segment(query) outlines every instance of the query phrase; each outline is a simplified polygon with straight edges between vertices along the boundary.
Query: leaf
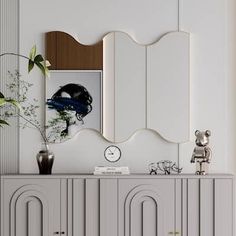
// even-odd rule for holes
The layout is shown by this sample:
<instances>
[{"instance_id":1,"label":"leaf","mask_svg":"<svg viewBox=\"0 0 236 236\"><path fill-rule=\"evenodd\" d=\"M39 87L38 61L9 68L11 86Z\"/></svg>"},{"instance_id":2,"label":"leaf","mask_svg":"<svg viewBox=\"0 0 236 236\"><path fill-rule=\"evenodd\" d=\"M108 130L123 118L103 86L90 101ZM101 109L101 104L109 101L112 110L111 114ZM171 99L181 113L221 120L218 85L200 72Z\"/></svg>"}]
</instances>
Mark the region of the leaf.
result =
<instances>
[{"instance_id":1,"label":"leaf","mask_svg":"<svg viewBox=\"0 0 236 236\"><path fill-rule=\"evenodd\" d=\"M39 62L35 62L35 63L37 66L41 71L44 76L46 75L45 67L40 63Z\"/></svg>"},{"instance_id":2,"label":"leaf","mask_svg":"<svg viewBox=\"0 0 236 236\"><path fill-rule=\"evenodd\" d=\"M30 51L29 58L33 61L36 55L36 45L34 45Z\"/></svg>"},{"instance_id":3,"label":"leaf","mask_svg":"<svg viewBox=\"0 0 236 236\"><path fill-rule=\"evenodd\" d=\"M4 96L0 91L0 98L4 98Z\"/></svg>"},{"instance_id":4,"label":"leaf","mask_svg":"<svg viewBox=\"0 0 236 236\"><path fill-rule=\"evenodd\" d=\"M45 72L45 76L48 78L50 78L50 72L48 68L49 67L51 66L50 62L47 60L44 61Z\"/></svg>"},{"instance_id":5,"label":"leaf","mask_svg":"<svg viewBox=\"0 0 236 236\"><path fill-rule=\"evenodd\" d=\"M45 60L45 65L46 67L50 67L51 65L51 63L47 60Z\"/></svg>"},{"instance_id":6,"label":"leaf","mask_svg":"<svg viewBox=\"0 0 236 236\"><path fill-rule=\"evenodd\" d=\"M5 125L9 125L9 123L4 120L1 120L0 118L0 127L3 123Z\"/></svg>"},{"instance_id":7,"label":"leaf","mask_svg":"<svg viewBox=\"0 0 236 236\"><path fill-rule=\"evenodd\" d=\"M11 99L7 100L7 102L13 105L19 109L21 109L21 107L19 103L15 100L14 99Z\"/></svg>"},{"instance_id":8,"label":"leaf","mask_svg":"<svg viewBox=\"0 0 236 236\"><path fill-rule=\"evenodd\" d=\"M38 54L34 59L34 62L40 62L44 61L44 57L43 59L42 55Z\"/></svg>"},{"instance_id":9,"label":"leaf","mask_svg":"<svg viewBox=\"0 0 236 236\"><path fill-rule=\"evenodd\" d=\"M46 67L44 68L45 72L45 76L48 78L50 78L50 72L48 68Z\"/></svg>"},{"instance_id":10,"label":"leaf","mask_svg":"<svg viewBox=\"0 0 236 236\"><path fill-rule=\"evenodd\" d=\"M2 106L6 104L7 103L9 103L15 106L19 109L21 109L21 107L19 103L15 100L14 99L10 99L0 98L0 106Z\"/></svg>"},{"instance_id":11,"label":"leaf","mask_svg":"<svg viewBox=\"0 0 236 236\"><path fill-rule=\"evenodd\" d=\"M0 98L0 106L2 106L6 104L6 99L4 98Z\"/></svg>"},{"instance_id":12,"label":"leaf","mask_svg":"<svg viewBox=\"0 0 236 236\"><path fill-rule=\"evenodd\" d=\"M29 72L33 69L34 65L34 62L30 59L28 63L28 73L31 73Z\"/></svg>"}]
</instances>

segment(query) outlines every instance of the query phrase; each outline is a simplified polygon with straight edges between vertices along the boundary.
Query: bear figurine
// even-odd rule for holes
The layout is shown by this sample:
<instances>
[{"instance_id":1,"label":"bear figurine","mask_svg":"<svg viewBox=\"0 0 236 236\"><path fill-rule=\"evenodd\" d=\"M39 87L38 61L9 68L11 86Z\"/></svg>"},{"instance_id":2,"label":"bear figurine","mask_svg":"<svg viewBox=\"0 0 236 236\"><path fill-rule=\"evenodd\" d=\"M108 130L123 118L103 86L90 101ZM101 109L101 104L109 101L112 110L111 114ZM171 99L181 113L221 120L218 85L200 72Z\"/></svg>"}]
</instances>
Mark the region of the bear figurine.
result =
<instances>
[{"instance_id":1,"label":"bear figurine","mask_svg":"<svg viewBox=\"0 0 236 236\"><path fill-rule=\"evenodd\" d=\"M205 168L206 163L210 163L211 157L211 150L208 146L209 142L209 138L211 134L211 133L209 130L203 131L196 130L195 133L196 138L195 142L197 146L194 148L191 160L191 163L193 163L197 162L197 169L196 174L199 175L205 175L206 173Z\"/></svg>"}]
</instances>

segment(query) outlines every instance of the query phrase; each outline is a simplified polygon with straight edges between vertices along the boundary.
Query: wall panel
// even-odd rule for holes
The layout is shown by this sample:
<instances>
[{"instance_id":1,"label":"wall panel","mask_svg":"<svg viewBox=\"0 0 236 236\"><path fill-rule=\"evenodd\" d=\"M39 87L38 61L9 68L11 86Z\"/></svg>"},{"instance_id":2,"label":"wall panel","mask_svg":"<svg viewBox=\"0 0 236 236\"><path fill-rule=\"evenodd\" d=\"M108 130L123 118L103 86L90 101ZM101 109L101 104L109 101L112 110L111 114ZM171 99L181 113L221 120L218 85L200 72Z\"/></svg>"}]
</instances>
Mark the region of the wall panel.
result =
<instances>
[{"instance_id":1,"label":"wall panel","mask_svg":"<svg viewBox=\"0 0 236 236\"><path fill-rule=\"evenodd\" d=\"M220 173L227 172L230 167L231 159L233 159L234 153L228 154L226 146L231 140L227 137L232 133L231 129L227 135L226 126L228 113L226 109L228 103L227 99L227 90L228 74L229 70L227 61L229 53L232 49L231 39L228 38L228 28L233 22L227 22L228 13L232 10L227 7L229 0L180 0L180 30L191 33L191 41L190 45L191 51L191 61L190 68L191 86L190 90L191 98L191 140L195 140L194 133L195 129L204 130L208 129L212 131L212 135L210 143L214 157L209 168L211 172ZM188 160L192 153L193 147L192 143L188 143L180 146L181 158L181 162L187 172L193 172L192 165Z\"/></svg>"},{"instance_id":2,"label":"wall panel","mask_svg":"<svg viewBox=\"0 0 236 236\"><path fill-rule=\"evenodd\" d=\"M11 52L17 53L19 49L18 45L19 45L19 0L1 0L0 3L0 53ZM18 156L19 158L19 140L18 119L13 117L10 121L11 125L10 127L4 126L4 128L0 128L0 173L18 173L19 163ZM6 87L6 83L9 83L8 71L15 72L18 68L18 58L10 56L5 56L0 58L0 91L4 93L5 96L14 96L14 94L10 94Z\"/></svg>"}]
</instances>

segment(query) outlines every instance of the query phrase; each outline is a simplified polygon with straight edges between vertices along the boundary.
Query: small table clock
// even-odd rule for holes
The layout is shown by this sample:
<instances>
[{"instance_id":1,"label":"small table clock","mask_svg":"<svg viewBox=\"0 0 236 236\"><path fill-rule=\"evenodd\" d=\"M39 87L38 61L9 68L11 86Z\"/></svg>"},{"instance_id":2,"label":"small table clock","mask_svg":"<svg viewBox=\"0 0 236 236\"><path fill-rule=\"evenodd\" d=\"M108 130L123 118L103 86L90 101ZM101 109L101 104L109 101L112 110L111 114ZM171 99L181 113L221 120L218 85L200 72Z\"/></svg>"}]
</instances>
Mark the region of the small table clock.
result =
<instances>
[{"instance_id":1,"label":"small table clock","mask_svg":"<svg viewBox=\"0 0 236 236\"><path fill-rule=\"evenodd\" d=\"M107 147L104 152L104 155L107 161L112 162L117 162L121 157L121 151L118 147L114 145L111 145Z\"/></svg>"}]
</instances>

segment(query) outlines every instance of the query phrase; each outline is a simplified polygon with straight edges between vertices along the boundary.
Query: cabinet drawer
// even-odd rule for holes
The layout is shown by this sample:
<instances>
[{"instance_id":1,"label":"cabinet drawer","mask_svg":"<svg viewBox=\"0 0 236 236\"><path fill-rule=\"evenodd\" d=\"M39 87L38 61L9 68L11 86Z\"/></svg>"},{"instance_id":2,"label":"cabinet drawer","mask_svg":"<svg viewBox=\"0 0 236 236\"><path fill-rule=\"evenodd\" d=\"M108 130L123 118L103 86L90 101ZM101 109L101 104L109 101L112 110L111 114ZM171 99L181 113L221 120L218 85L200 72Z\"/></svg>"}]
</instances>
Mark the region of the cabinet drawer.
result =
<instances>
[{"instance_id":1,"label":"cabinet drawer","mask_svg":"<svg viewBox=\"0 0 236 236\"><path fill-rule=\"evenodd\" d=\"M60 180L54 179L6 179L2 181L2 205L3 210L2 225L3 229L2 230L4 236L44 236L53 235L55 232L60 231Z\"/></svg>"},{"instance_id":2,"label":"cabinet drawer","mask_svg":"<svg viewBox=\"0 0 236 236\"><path fill-rule=\"evenodd\" d=\"M119 236L159 236L168 235L169 232L175 231L175 180L171 179L120 179L119 184Z\"/></svg>"}]
</instances>

